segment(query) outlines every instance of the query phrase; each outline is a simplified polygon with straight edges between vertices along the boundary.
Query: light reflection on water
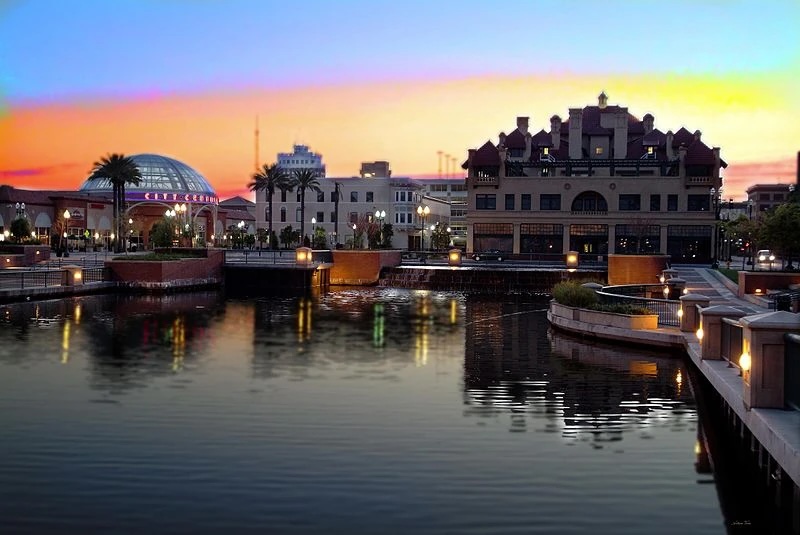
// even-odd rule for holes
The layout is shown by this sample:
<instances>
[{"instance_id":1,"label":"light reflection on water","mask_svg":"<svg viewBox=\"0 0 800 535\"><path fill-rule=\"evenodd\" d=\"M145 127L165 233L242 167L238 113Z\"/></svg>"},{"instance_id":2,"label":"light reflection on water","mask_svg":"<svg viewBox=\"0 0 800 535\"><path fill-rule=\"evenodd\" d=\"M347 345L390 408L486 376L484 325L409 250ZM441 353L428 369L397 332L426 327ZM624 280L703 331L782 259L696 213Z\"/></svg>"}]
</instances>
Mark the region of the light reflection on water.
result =
<instances>
[{"instance_id":1,"label":"light reflection on water","mask_svg":"<svg viewBox=\"0 0 800 535\"><path fill-rule=\"evenodd\" d=\"M585 344L549 331L542 304L468 297L456 294L382 288L342 290L311 298L227 299L215 293L181 294L159 297L96 297L8 306L0 309L0 369L1 443L7 451L0 459L0 501L4 510L0 525L15 532L218 532L224 529L236 532L529 533L719 533L725 531L714 486L697 484L711 477L695 470L698 417L682 361L652 352Z\"/></svg>"}]
</instances>

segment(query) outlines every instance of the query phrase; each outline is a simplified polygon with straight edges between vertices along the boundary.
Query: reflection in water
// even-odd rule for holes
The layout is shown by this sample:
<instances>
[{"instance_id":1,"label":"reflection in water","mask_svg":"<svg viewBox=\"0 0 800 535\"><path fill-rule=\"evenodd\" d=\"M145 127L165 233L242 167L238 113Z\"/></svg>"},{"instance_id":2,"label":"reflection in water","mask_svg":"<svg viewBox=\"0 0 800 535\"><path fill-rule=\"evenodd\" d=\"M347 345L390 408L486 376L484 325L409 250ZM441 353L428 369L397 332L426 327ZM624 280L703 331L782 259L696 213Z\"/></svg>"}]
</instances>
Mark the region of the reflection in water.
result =
<instances>
[{"instance_id":1,"label":"reflection in water","mask_svg":"<svg viewBox=\"0 0 800 535\"><path fill-rule=\"evenodd\" d=\"M681 360L651 352L583 342L549 331L542 302L465 297L457 294L382 288L342 290L308 297L229 299L215 292L158 296L101 296L0 308L0 397L9 408L0 424L0 441L10 453L0 458L0 479L16 490L3 501L14 514L0 520L0 531L103 532L127 520L137 531L261 531L266 524L277 532L552 533L721 533L723 527L713 488L697 475L716 468L706 431L699 428L690 375ZM166 508L176 513L166 518L152 513Z\"/></svg>"}]
</instances>

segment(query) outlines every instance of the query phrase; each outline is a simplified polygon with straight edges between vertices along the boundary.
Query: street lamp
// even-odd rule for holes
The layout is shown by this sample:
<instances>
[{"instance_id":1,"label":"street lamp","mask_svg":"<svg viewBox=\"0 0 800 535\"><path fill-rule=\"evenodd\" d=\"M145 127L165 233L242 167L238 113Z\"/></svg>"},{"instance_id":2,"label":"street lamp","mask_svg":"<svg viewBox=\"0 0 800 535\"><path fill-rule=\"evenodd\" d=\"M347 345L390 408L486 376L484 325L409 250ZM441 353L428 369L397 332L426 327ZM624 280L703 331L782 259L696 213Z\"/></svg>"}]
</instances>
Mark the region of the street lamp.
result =
<instances>
[{"instance_id":1,"label":"street lamp","mask_svg":"<svg viewBox=\"0 0 800 535\"><path fill-rule=\"evenodd\" d=\"M352 225L353 233L353 249L357 248L356 247L356 232L357 226L355 223Z\"/></svg>"},{"instance_id":2,"label":"street lamp","mask_svg":"<svg viewBox=\"0 0 800 535\"><path fill-rule=\"evenodd\" d=\"M714 227L712 255L712 268L718 268L719 266L718 260L719 252L719 233L720 227L719 223L720 215L720 201L722 193L722 189L721 186L718 192L713 186L709 191L711 204L714 211L715 222Z\"/></svg>"},{"instance_id":3,"label":"street lamp","mask_svg":"<svg viewBox=\"0 0 800 535\"><path fill-rule=\"evenodd\" d=\"M68 209L65 209L64 213L63 214L64 221L63 238L66 239L67 237L68 222L71 216L71 215ZM64 247L63 243L62 245L62 251L69 247Z\"/></svg>"},{"instance_id":4,"label":"street lamp","mask_svg":"<svg viewBox=\"0 0 800 535\"><path fill-rule=\"evenodd\" d=\"M375 218L379 221L379 241L380 239L379 247L383 248L383 222L386 216L386 212L383 210L376 210L375 214Z\"/></svg>"},{"instance_id":5,"label":"street lamp","mask_svg":"<svg viewBox=\"0 0 800 535\"><path fill-rule=\"evenodd\" d=\"M23 202L21 203L17 202L15 206L17 218L20 218L25 216L25 203Z\"/></svg>"},{"instance_id":6,"label":"street lamp","mask_svg":"<svg viewBox=\"0 0 800 535\"><path fill-rule=\"evenodd\" d=\"M421 250L425 251L424 250L424 242L425 220L430 215L430 210L429 206L423 206L421 205L417 207L417 214L420 219L422 223L421 236Z\"/></svg>"}]
</instances>

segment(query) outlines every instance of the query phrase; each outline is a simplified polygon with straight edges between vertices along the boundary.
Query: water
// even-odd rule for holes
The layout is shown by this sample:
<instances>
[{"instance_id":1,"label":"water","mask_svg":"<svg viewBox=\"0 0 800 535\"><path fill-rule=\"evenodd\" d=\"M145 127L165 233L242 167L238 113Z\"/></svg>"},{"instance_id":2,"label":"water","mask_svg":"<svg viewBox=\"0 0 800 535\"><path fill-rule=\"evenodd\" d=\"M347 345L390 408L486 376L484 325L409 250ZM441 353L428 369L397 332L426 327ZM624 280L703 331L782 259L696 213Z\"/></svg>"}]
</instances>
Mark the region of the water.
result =
<instances>
[{"instance_id":1,"label":"water","mask_svg":"<svg viewBox=\"0 0 800 535\"><path fill-rule=\"evenodd\" d=\"M162 298L102 296L0 307L0 531L4 533L477 533L725 533L725 525L712 475L697 467L698 413L682 359L646 351L585 344L548 331L543 304L470 298L459 295L380 288L337 291L316 298L230 299L215 293L181 294Z\"/></svg>"}]
</instances>

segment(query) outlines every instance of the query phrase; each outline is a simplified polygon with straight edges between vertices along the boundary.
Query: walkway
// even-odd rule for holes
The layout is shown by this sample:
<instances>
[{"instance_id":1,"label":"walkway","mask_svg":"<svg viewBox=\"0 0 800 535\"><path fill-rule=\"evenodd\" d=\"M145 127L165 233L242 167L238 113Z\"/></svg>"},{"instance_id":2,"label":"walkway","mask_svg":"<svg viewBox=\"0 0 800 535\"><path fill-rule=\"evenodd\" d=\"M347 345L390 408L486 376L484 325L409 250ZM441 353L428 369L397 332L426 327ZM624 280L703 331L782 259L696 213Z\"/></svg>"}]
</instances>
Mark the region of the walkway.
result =
<instances>
[{"instance_id":1,"label":"walkway","mask_svg":"<svg viewBox=\"0 0 800 535\"><path fill-rule=\"evenodd\" d=\"M704 295L711 299L710 305L725 305L734 307L751 314L757 314L771 311L768 299L764 297L752 296L741 298L737 296L737 285L718 272L702 266L686 265L673 266L678 272L678 276L686 281L686 286L690 293Z\"/></svg>"}]
</instances>

